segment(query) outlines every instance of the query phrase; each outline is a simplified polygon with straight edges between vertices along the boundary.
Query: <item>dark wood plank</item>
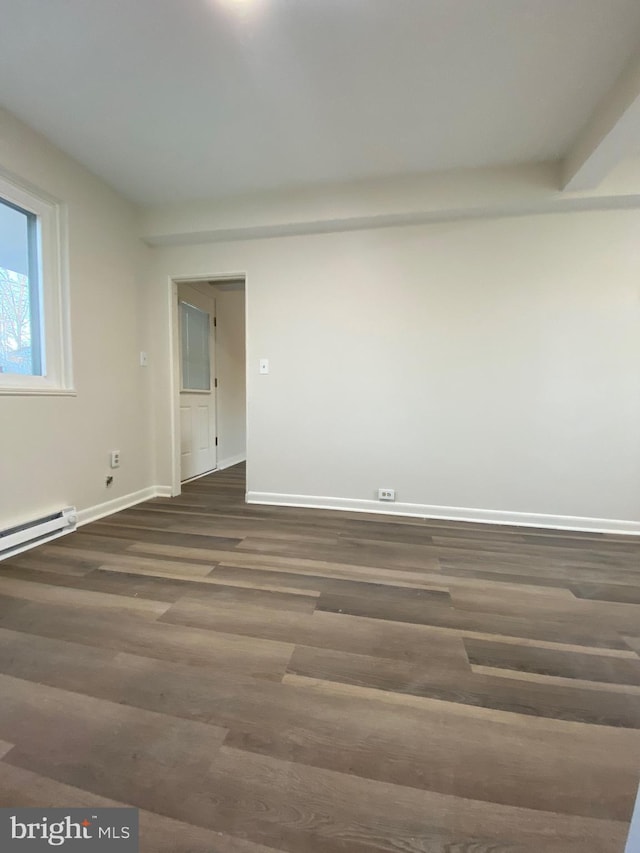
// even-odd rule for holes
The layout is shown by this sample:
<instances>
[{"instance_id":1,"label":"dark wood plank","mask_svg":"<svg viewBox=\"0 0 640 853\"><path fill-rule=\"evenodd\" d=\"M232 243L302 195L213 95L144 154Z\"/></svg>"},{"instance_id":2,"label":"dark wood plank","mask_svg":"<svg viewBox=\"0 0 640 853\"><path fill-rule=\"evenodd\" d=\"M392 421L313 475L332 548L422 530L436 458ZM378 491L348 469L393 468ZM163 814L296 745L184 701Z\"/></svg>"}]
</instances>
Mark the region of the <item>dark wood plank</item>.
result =
<instances>
[{"instance_id":1,"label":"dark wood plank","mask_svg":"<svg viewBox=\"0 0 640 853\"><path fill-rule=\"evenodd\" d=\"M162 544L195 548L227 550L235 548L242 540L238 538L230 538L213 535L202 535L184 534L167 530L157 530L146 527L139 527L121 526L111 522L100 525L96 524L93 529L95 535L91 537L92 541L87 547L102 547L100 543L105 539L109 542L112 536L117 537L119 542L129 540L128 545L131 546L131 540L164 545Z\"/></svg>"},{"instance_id":2,"label":"dark wood plank","mask_svg":"<svg viewBox=\"0 0 640 853\"><path fill-rule=\"evenodd\" d=\"M580 584L573 584L568 587L577 598L594 600L635 604L640 605L640 589L634 586L629 585L600 583L582 583Z\"/></svg>"},{"instance_id":3,"label":"dark wood plank","mask_svg":"<svg viewBox=\"0 0 640 853\"><path fill-rule=\"evenodd\" d=\"M43 604L16 599L16 608L0 609L0 627L51 638L67 640L101 648L130 652L150 657L194 665L212 665L265 678L280 678L284 672L293 649L290 644L252 638L146 620L108 608L101 613L97 608L87 612L73 607Z\"/></svg>"},{"instance_id":4,"label":"dark wood plank","mask_svg":"<svg viewBox=\"0 0 640 853\"><path fill-rule=\"evenodd\" d=\"M185 774L200 775L205 772L227 733L225 729L139 709L0 674L0 690L4 700L0 704L0 736L16 745L3 758L3 762L31 769L52 764L56 769L55 777L81 788L96 790L102 778L107 778L114 791L118 785L133 784L136 779L141 782L180 764ZM91 743L91 765L87 764L86 744Z\"/></svg>"},{"instance_id":5,"label":"dark wood plank","mask_svg":"<svg viewBox=\"0 0 640 853\"><path fill-rule=\"evenodd\" d=\"M283 851L257 844L213 830L208 830L142 809L139 813L140 853L283 853ZM123 802L103 797L83 789L64 784L24 769L0 762L0 802L6 807L27 807L38 808L45 807L64 808L68 807L111 808L126 806Z\"/></svg>"},{"instance_id":6,"label":"dark wood plank","mask_svg":"<svg viewBox=\"0 0 640 853\"><path fill-rule=\"evenodd\" d=\"M421 664L390 661L375 657L301 646L297 646L288 667L288 672L324 680L331 680L396 692L530 715L601 725L626 727L640 729L640 694L630 694L601 690L593 690L580 687L555 686L552 691L545 684L475 674L431 664L428 660Z\"/></svg>"},{"instance_id":7,"label":"dark wood plank","mask_svg":"<svg viewBox=\"0 0 640 853\"><path fill-rule=\"evenodd\" d=\"M49 602L77 608L82 611L96 608L100 610L110 609L138 614L142 617L152 619L162 615L168 608L168 603L133 596L113 595L104 591L98 592L91 590L69 587L63 588L59 585L7 577L0 573L0 594L36 602Z\"/></svg>"},{"instance_id":8,"label":"dark wood plank","mask_svg":"<svg viewBox=\"0 0 640 853\"><path fill-rule=\"evenodd\" d=\"M471 638L465 638L464 643L470 663L513 670L589 681L640 686L640 660L632 660L570 652L510 644L493 643Z\"/></svg>"},{"instance_id":9,"label":"dark wood plank","mask_svg":"<svg viewBox=\"0 0 640 853\"><path fill-rule=\"evenodd\" d=\"M624 648L624 641L607 626L594 630L581 621L572 620L556 621L522 617L516 618L492 613L489 620L487 614L458 609L441 602L433 602L385 600L379 598L350 596L321 593L316 609L350 615L481 632L489 627L492 633L555 642L566 642L578 645L593 645L608 648Z\"/></svg>"}]
</instances>

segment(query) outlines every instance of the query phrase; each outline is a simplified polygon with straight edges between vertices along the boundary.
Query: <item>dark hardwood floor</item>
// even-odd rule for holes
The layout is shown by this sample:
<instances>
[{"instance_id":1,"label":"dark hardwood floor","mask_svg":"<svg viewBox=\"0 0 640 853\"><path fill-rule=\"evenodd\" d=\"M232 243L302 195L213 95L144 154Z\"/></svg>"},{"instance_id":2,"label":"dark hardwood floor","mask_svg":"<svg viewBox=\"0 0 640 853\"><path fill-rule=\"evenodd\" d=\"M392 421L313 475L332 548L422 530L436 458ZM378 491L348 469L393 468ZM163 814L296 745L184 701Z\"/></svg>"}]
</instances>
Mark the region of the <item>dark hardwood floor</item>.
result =
<instances>
[{"instance_id":1,"label":"dark hardwood floor","mask_svg":"<svg viewBox=\"0 0 640 853\"><path fill-rule=\"evenodd\" d=\"M0 806L93 806L127 803L141 809L141 850L147 853L323 853L622 853L640 769L640 543L632 538L245 505L243 465L187 484L181 498L151 500L0 564Z\"/></svg>"}]
</instances>

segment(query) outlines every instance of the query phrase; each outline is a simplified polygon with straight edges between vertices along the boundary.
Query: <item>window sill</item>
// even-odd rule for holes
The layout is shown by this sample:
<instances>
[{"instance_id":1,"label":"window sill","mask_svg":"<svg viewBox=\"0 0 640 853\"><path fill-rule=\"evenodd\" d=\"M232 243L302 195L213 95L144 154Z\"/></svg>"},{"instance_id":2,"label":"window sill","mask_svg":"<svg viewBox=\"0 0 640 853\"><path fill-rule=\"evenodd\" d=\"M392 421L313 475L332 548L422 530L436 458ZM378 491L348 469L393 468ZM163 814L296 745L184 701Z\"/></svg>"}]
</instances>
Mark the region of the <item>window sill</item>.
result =
<instances>
[{"instance_id":1,"label":"window sill","mask_svg":"<svg viewBox=\"0 0 640 853\"><path fill-rule=\"evenodd\" d=\"M23 388L17 387L13 388L4 386L6 387L0 387L0 396L49 396L76 397L78 392L74 389Z\"/></svg>"}]
</instances>

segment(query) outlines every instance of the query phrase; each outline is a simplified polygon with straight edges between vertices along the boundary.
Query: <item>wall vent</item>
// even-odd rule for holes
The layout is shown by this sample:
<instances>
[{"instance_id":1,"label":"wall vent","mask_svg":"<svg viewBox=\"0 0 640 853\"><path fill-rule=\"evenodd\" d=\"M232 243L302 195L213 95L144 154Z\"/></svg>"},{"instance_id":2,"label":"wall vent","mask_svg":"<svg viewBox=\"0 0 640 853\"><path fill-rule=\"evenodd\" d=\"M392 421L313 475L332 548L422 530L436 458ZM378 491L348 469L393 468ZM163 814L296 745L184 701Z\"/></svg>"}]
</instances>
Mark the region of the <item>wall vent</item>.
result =
<instances>
[{"instance_id":1,"label":"wall vent","mask_svg":"<svg viewBox=\"0 0 640 853\"><path fill-rule=\"evenodd\" d=\"M75 507L68 507L23 524L0 531L0 561L20 552L75 530L77 525L77 513Z\"/></svg>"}]
</instances>

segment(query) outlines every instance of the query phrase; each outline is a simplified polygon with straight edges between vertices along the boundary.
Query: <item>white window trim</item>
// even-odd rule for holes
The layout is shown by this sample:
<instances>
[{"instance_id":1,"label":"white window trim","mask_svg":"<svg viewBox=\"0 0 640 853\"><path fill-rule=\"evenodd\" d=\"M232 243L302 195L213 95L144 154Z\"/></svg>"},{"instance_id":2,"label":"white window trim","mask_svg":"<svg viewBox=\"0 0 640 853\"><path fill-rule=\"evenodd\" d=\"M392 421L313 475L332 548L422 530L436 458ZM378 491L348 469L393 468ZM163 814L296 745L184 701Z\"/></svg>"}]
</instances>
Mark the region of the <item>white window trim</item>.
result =
<instances>
[{"instance_id":1,"label":"white window trim","mask_svg":"<svg viewBox=\"0 0 640 853\"><path fill-rule=\"evenodd\" d=\"M15 395L74 395L71 353L71 333L67 252L67 226L66 207L34 187L0 169L0 197L37 216L39 275L42 305L41 338L44 344L43 349L45 376L31 376L0 373L0 395L10 394Z\"/></svg>"}]
</instances>

